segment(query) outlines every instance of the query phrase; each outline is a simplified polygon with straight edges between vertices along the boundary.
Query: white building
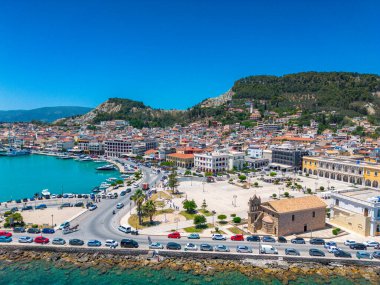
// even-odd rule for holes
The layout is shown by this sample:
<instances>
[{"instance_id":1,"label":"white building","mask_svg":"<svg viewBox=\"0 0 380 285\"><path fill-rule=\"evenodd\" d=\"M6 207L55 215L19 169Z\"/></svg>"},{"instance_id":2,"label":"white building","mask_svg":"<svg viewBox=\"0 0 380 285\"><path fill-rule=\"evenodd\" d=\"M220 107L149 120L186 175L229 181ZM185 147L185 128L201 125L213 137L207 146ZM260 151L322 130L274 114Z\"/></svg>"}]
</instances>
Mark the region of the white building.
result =
<instances>
[{"instance_id":1,"label":"white building","mask_svg":"<svg viewBox=\"0 0 380 285\"><path fill-rule=\"evenodd\" d=\"M330 222L334 225L338 226L350 231L366 236L380 236L380 191L378 190L366 188L361 188L359 189L338 190L332 192L331 195L332 202L331 207Z\"/></svg>"},{"instance_id":2,"label":"white building","mask_svg":"<svg viewBox=\"0 0 380 285\"><path fill-rule=\"evenodd\" d=\"M262 158L263 156L263 150L261 148L257 147L249 147L247 150L248 157L253 158Z\"/></svg>"},{"instance_id":3,"label":"white building","mask_svg":"<svg viewBox=\"0 0 380 285\"><path fill-rule=\"evenodd\" d=\"M224 172L230 170L234 168L241 169L244 164L244 152L231 152L229 153L216 152L212 153L206 153L194 154L194 167L199 170L205 172L213 172L211 173Z\"/></svg>"}]
</instances>

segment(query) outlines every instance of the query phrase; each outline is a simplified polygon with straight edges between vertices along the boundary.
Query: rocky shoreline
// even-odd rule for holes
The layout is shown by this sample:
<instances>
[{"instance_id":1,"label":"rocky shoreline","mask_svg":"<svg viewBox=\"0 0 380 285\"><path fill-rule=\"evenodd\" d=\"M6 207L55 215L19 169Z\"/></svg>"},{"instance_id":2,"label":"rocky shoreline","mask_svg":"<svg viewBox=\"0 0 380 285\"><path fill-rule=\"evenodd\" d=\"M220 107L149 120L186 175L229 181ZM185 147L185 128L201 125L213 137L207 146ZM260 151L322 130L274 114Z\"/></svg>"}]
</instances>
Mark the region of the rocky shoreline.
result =
<instances>
[{"instance_id":1,"label":"rocky shoreline","mask_svg":"<svg viewBox=\"0 0 380 285\"><path fill-rule=\"evenodd\" d=\"M37 250L39 251L16 249L3 249L0 249L0 269L10 263L18 263L20 267L27 266L30 261L44 261L54 265L57 268L67 269L78 268L85 269L92 268L96 268L100 274L106 274L108 270L115 269L130 269L137 270L141 269L158 270L163 270L165 269L179 271L190 272L195 275L211 276L228 271L232 271L239 272L252 279L271 280L276 279L286 284L301 277L308 277L317 276L317 280L323 284L329 283L332 277L343 277L355 283L359 280L368 282L368 284L379 284L380 280L380 268L377 266L367 266L345 265L331 263L329 264L323 264L315 262L302 262L302 263L263 259L259 260L254 259L236 260L214 259L197 259L193 257L169 257L158 260L156 257L147 259L147 255L126 255L96 252L70 252L58 251L60 252Z\"/></svg>"}]
</instances>

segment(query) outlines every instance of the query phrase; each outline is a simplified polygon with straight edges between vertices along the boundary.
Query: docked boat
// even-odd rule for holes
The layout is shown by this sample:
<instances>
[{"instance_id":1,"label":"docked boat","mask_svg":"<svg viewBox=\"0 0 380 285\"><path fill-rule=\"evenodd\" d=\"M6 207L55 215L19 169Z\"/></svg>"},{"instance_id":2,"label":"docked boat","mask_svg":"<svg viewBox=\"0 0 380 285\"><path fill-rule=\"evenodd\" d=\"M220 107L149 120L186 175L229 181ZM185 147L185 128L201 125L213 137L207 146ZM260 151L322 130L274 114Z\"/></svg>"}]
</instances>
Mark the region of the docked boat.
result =
<instances>
[{"instance_id":1,"label":"docked boat","mask_svg":"<svg viewBox=\"0 0 380 285\"><path fill-rule=\"evenodd\" d=\"M84 157L79 159L79 161L85 162L86 161L93 161L93 159L91 157L87 156Z\"/></svg>"},{"instance_id":2,"label":"docked boat","mask_svg":"<svg viewBox=\"0 0 380 285\"><path fill-rule=\"evenodd\" d=\"M102 191L99 186L97 186L93 188L92 191L92 192L97 193L98 193Z\"/></svg>"},{"instance_id":3,"label":"docked boat","mask_svg":"<svg viewBox=\"0 0 380 285\"><path fill-rule=\"evenodd\" d=\"M96 170L114 170L116 169L114 165L110 164L106 164L108 165L101 166L96 168Z\"/></svg>"},{"instance_id":4,"label":"docked boat","mask_svg":"<svg viewBox=\"0 0 380 285\"><path fill-rule=\"evenodd\" d=\"M41 191L42 196L49 196L52 194L47 190L49 189L45 189Z\"/></svg>"},{"instance_id":5,"label":"docked boat","mask_svg":"<svg viewBox=\"0 0 380 285\"><path fill-rule=\"evenodd\" d=\"M1 156L9 156L7 157L22 156L29 155L32 153L28 150L20 149L21 150L17 149L9 148L7 151L3 152L0 153Z\"/></svg>"}]
</instances>

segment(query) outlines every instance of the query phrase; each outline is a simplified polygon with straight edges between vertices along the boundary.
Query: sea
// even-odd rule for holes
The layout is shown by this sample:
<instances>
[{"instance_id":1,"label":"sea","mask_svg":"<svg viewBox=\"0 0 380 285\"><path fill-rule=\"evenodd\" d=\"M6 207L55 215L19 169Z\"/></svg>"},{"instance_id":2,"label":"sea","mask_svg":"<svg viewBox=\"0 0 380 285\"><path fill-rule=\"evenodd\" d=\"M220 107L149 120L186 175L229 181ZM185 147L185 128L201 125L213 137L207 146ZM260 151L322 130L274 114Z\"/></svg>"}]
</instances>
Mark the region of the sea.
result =
<instances>
[{"instance_id":1,"label":"sea","mask_svg":"<svg viewBox=\"0 0 380 285\"><path fill-rule=\"evenodd\" d=\"M143 285L147 284L172 285L178 284L183 285L224 285L243 284L262 285L267 284L276 285L284 284L279 280L263 276L257 279L252 279L247 277L239 272L229 271L216 274L212 276L195 275L191 272L187 272L167 269L156 270L148 269L119 269L117 268L106 270L91 268L75 268L77 267L61 268L55 267L52 263L44 261L35 261L16 263L9 263L4 261L0 263L0 284L14 285L31 284L42 284L46 285L50 284L61 285L67 284L74 285L84 285L88 284L105 285L120 284ZM334 276L322 277L317 275L315 276L301 276L296 280L290 281L286 284L307 284L354 285L369 284L365 279L359 280L348 280L342 277Z\"/></svg>"},{"instance_id":2,"label":"sea","mask_svg":"<svg viewBox=\"0 0 380 285\"><path fill-rule=\"evenodd\" d=\"M40 193L44 189L48 189L52 194L71 193L83 194L90 193L93 188L110 177L119 177L118 171L97 171L95 168L105 164L92 162L78 161L71 159L64 160L51 156L32 154L33 155L14 157L0 157L0 202L11 200L33 197L34 193Z\"/></svg>"}]
</instances>

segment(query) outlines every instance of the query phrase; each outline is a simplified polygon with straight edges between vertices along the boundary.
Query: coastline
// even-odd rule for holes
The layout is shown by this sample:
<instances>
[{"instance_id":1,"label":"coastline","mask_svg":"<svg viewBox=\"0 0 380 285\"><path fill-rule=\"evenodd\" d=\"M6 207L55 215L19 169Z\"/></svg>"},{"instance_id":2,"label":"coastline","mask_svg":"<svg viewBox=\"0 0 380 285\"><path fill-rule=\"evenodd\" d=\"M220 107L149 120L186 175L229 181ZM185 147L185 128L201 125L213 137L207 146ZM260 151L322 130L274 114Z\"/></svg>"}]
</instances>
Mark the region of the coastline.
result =
<instances>
[{"instance_id":1,"label":"coastline","mask_svg":"<svg viewBox=\"0 0 380 285\"><path fill-rule=\"evenodd\" d=\"M95 268L104 273L114 268L140 270L138 269L184 271L194 275L213 276L218 273L229 272L238 272L251 279L269 280L278 279L283 285L295 280L301 276L308 277L319 276L322 282L328 282L332 276L342 277L354 282L361 280L366 280L367 284L378 284L380 277L380 267L373 265L360 265L354 261L351 265L334 262L325 263L308 261L298 262L293 262L277 260L271 260L265 256L260 260L247 257L243 259L217 258L197 258L191 255L180 253L170 254L170 256L161 255L159 260L146 250L130 250L92 249L52 247L5 246L0 248L0 262L13 263L21 263L33 261L43 261L48 262L57 268L68 268L77 267L82 269Z\"/></svg>"}]
</instances>

